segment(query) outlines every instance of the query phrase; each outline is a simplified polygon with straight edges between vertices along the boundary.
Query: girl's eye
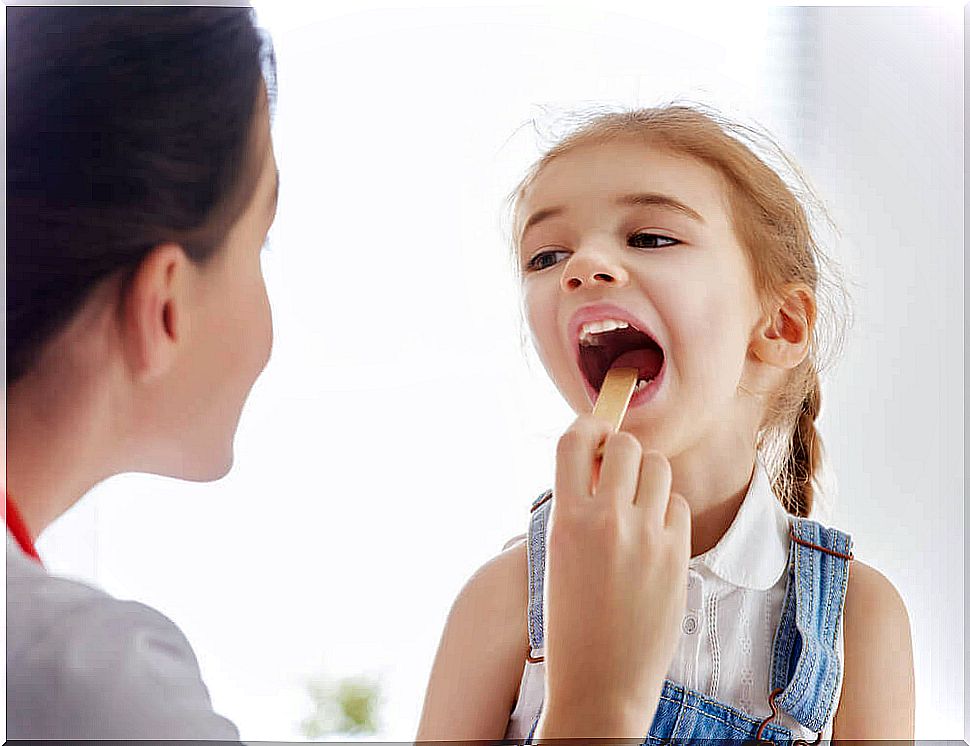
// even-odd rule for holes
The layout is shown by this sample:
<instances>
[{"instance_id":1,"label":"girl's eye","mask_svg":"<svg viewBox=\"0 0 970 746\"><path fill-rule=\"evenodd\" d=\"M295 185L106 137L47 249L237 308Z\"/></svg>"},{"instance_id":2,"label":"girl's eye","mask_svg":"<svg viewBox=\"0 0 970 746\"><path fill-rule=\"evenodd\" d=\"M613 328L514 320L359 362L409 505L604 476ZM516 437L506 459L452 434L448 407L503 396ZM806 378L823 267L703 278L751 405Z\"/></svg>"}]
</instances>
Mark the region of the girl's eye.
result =
<instances>
[{"instance_id":1,"label":"girl's eye","mask_svg":"<svg viewBox=\"0 0 970 746\"><path fill-rule=\"evenodd\" d=\"M666 236L645 232L639 232L630 236L628 240L629 245L636 248L656 249L674 245L681 243L679 240Z\"/></svg>"},{"instance_id":2,"label":"girl's eye","mask_svg":"<svg viewBox=\"0 0 970 746\"><path fill-rule=\"evenodd\" d=\"M547 250L539 253L532 257L526 264L526 270L531 271L540 271L553 266L562 260L559 255L565 255L569 253L564 250Z\"/></svg>"}]
</instances>

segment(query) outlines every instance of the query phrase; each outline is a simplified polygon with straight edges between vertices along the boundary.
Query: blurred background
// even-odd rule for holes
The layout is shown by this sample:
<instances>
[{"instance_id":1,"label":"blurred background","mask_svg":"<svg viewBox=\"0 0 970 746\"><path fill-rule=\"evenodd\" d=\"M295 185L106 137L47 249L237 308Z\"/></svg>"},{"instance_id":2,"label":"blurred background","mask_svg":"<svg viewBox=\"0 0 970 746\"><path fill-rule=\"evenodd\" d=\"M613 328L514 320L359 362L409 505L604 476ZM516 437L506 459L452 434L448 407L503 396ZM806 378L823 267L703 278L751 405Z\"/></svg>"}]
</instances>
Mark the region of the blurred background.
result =
<instances>
[{"instance_id":1,"label":"blurred background","mask_svg":"<svg viewBox=\"0 0 970 746\"><path fill-rule=\"evenodd\" d=\"M524 340L503 224L505 198L543 145L540 136L561 113L594 105L636 106L689 97L766 126L802 165L843 232L831 249L852 282L856 318L844 356L823 384L821 431L828 455L829 488L820 518L854 534L857 556L889 576L909 607L915 652L918 739L961 739L965 734L964 471L963 46L966 20L962 7L703 7L605 2L596 5L482 2L475 7L400 7L384 2L303 3L256 0L259 18L272 35L278 59L279 97L273 136L281 174L280 208L263 262L274 313L274 353L242 416L232 473L216 484L188 484L145 475L124 475L105 482L45 534L38 546L49 567L157 607L180 625L194 645L217 710L234 720L247 740L319 738L412 739L433 657L451 601L471 574L525 528L530 500L552 483L555 440L573 419Z\"/></svg>"}]
</instances>

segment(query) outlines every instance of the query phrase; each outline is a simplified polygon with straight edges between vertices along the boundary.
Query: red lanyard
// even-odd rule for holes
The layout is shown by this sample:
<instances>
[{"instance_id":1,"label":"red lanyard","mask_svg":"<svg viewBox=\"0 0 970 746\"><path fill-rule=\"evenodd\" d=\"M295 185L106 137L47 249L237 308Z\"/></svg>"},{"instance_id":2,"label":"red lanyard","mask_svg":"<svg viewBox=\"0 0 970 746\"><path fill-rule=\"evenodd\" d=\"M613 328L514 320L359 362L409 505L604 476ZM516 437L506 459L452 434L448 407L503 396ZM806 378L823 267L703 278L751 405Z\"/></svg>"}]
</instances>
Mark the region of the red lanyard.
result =
<instances>
[{"instance_id":1,"label":"red lanyard","mask_svg":"<svg viewBox=\"0 0 970 746\"><path fill-rule=\"evenodd\" d=\"M41 563L41 561L25 523L9 493L6 496L6 525L25 554L31 557L39 563Z\"/></svg>"}]
</instances>

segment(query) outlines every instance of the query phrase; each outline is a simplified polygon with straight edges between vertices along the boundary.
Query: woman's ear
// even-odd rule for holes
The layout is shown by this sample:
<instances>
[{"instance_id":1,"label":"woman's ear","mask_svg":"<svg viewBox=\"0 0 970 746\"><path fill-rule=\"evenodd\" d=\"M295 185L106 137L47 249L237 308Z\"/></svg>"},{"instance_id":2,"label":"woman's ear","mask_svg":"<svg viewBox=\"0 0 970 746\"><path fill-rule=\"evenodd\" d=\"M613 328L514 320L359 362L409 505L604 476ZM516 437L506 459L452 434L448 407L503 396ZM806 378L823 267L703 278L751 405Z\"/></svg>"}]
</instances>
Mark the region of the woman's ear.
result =
<instances>
[{"instance_id":1,"label":"woman's ear","mask_svg":"<svg viewBox=\"0 0 970 746\"><path fill-rule=\"evenodd\" d=\"M757 359L772 366L784 369L793 369L806 358L815 322L817 308L813 292L805 284L791 284L784 287L777 300L772 303L768 313L754 330L750 346L751 351Z\"/></svg>"},{"instance_id":2,"label":"woman's ear","mask_svg":"<svg viewBox=\"0 0 970 746\"><path fill-rule=\"evenodd\" d=\"M172 367L178 350L187 332L187 317L184 312L186 275L188 263L182 247L169 243L156 246L141 262L133 276L124 301L124 321L126 356L135 376L143 380L151 380L163 374Z\"/></svg>"}]
</instances>

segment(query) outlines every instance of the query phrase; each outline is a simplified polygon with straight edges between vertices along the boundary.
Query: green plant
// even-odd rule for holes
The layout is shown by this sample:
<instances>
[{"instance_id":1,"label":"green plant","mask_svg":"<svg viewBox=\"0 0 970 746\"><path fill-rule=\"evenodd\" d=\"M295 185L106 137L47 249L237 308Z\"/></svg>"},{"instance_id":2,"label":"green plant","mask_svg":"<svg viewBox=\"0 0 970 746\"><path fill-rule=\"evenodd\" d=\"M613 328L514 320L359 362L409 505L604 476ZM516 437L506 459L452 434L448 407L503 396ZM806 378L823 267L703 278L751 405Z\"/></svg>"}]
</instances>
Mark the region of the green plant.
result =
<instances>
[{"instance_id":1,"label":"green plant","mask_svg":"<svg viewBox=\"0 0 970 746\"><path fill-rule=\"evenodd\" d=\"M377 733L379 725L379 710L383 702L380 682L362 675L335 680L315 679L307 683L307 690L313 706L313 713L300 724L300 731L305 738L312 739L334 734L345 735L360 735Z\"/></svg>"}]
</instances>

